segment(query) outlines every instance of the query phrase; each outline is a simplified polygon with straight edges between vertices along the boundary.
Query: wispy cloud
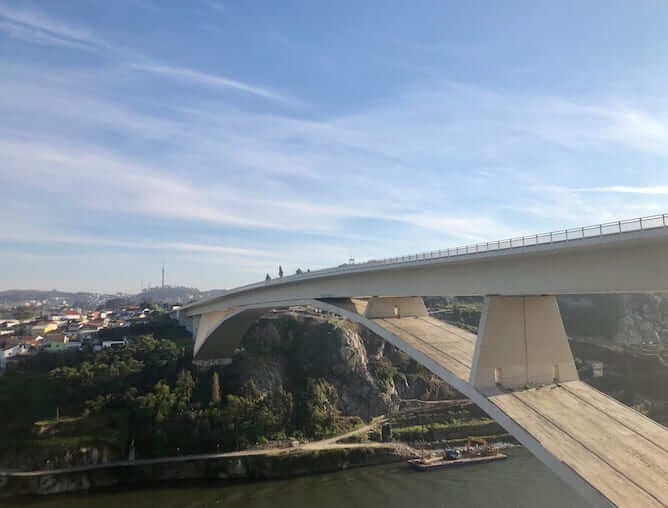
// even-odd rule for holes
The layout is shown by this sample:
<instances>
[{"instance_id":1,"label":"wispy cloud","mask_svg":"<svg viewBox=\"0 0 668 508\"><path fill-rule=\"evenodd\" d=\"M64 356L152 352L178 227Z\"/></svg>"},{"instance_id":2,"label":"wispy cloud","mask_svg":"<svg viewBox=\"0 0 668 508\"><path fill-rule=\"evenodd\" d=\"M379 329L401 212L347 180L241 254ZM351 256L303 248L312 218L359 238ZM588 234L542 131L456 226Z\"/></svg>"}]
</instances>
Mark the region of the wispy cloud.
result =
<instances>
[{"instance_id":1,"label":"wispy cloud","mask_svg":"<svg viewBox=\"0 0 668 508\"><path fill-rule=\"evenodd\" d=\"M0 19L0 31L5 33L14 39L18 39L32 43L53 46L59 46L84 50L91 50L90 46L77 41L55 35L51 33L20 24L10 22Z\"/></svg>"},{"instance_id":2,"label":"wispy cloud","mask_svg":"<svg viewBox=\"0 0 668 508\"><path fill-rule=\"evenodd\" d=\"M206 4L212 9L216 11L223 12L225 12L225 6L223 2L215 0L207 0Z\"/></svg>"},{"instance_id":3,"label":"wispy cloud","mask_svg":"<svg viewBox=\"0 0 668 508\"><path fill-rule=\"evenodd\" d=\"M36 44L66 47L89 51L105 51L113 55L134 59L140 62L129 65L134 70L162 76L171 79L185 81L201 86L218 89L236 90L262 98L287 104L295 104L294 100L269 88L258 86L220 75L203 72L185 67L164 65L134 51L109 43L89 30L72 26L37 10L17 9L0 5L0 31L13 38ZM222 9L223 5L212 1L210 7Z\"/></svg>"},{"instance_id":4,"label":"wispy cloud","mask_svg":"<svg viewBox=\"0 0 668 508\"><path fill-rule=\"evenodd\" d=\"M272 251L253 248L227 246L213 243L198 243L174 241L170 242L160 241L141 241L119 238L111 238L94 235L83 235L75 233L56 233L43 229L25 226L18 230L7 232L4 236L5 242L14 242L38 244L60 244L90 247L107 247L124 249L168 252L199 253L206 253L230 256L242 256L265 259L273 256Z\"/></svg>"},{"instance_id":5,"label":"wispy cloud","mask_svg":"<svg viewBox=\"0 0 668 508\"><path fill-rule=\"evenodd\" d=\"M573 189L573 191L578 192L609 193L636 194L651 195L668 195L668 186L627 186L617 185L615 186L594 187Z\"/></svg>"},{"instance_id":6,"label":"wispy cloud","mask_svg":"<svg viewBox=\"0 0 668 508\"><path fill-rule=\"evenodd\" d=\"M31 210L0 214L0 227L16 244L37 246L26 228L11 228L24 212L28 223L46 225L32 235L38 240L82 250L117 252L124 250L149 258L158 252L222 266L245 266L244 271L226 268L224 279L242 283L262 275L266 265L320 266L340 263L351 255L360 260L440 248L643 214L661 206L668 187L658 185L662 160L668 153L668 106L653 98L637 99L600 93L589 96L558 96L487 88L445 80L436 70L414 85L386 89L371 101L347 102L345 109L325 102L308 108L271 83L271 75L252 84L225 68L206 65L204 57L198 69L144 55L162 53L147 42L138 51L124 50L111 33L68 24L40 11L0 7L0 33L34 44L99 52L106 57L89 68L82 62L69 66L59 58L38 66L25 59L0 63L0 199L42 204ZM643 168L632 174L621 166ZM230 286L206 280L208 286Z\"/></svg>"},{"instance_id":7,"label":"wispy cloud","mask_svg":"<svg viewBox=\"0 0 668 508\"><path fill-rule=\"evenodd\" d=\"M141 64L132 64L132 68L139 71L162 75L172 79L187 81L199 85L219 89L231 89L240 91L260 97L286 103L294 102L292 100L270 89L257 86L218 75L198 71L182 67L139 63Z\"/></svg>"},{"instance_id":8,"label":"wispy cloud","mask_svg":"<svg viewBox=\"0 0 668 508\"><path fill-rule=\"evenodd\" d=\"M73 47L90 50L106 46L104 42L89 31L71 26L51 17L43 12L35 10L17 9L4 5L0 5L0 30L12 37L33 43Z\"/></svg>"}]
</instances>

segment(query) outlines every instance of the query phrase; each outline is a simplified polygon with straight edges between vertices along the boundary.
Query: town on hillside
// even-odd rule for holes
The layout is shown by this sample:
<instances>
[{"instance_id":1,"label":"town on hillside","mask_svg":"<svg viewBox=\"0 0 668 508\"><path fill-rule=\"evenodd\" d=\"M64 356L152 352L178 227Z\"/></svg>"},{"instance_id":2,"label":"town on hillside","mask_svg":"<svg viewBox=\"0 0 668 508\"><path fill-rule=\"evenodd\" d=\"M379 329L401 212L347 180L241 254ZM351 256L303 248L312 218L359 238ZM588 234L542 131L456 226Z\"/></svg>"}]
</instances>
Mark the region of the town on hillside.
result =
<instances>
[{"instance_id":1,"label":"town on hillside","mask_svg":"<svg viewBox=\"0 0 668 508\"><path fill-rule=\"evenodd\" d=\"M41 352L60 352L68 350L87 350L98 351L108 348L121 348L128 344L127 338L121 333L116 336L102 338L100 332L106 329L115 329L120 330L135 325L147 324L151 316L165 311L154 305L147 307L140 305L128 305L117 309L86 310L79 307L70 307L65 299L55 304L40 302L28 302L12 309L13 318L0 319L0 372L4 371L10 363Z\"/></svg>"}]
</instances>

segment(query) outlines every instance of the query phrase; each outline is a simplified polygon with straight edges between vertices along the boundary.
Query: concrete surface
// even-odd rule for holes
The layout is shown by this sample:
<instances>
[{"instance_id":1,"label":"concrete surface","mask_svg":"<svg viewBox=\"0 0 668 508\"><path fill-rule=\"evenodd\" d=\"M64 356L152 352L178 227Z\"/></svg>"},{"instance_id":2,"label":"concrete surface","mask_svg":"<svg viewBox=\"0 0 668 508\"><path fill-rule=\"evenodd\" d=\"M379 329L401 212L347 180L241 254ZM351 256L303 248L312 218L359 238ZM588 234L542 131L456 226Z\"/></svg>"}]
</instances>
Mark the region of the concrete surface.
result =
<instances>
[{"instance_id":1,"label":"concrete surface","mask_svg":"<svg viewBox=\"0 0 668 508\"><path fill-rule=\"evenodd\" d=\"M260 304L279 306L287 301L305 299L352 298L367 296L473 296L502 295L506 296L659 292L668 290L668 227L592 238L434 259L419 259L387 265L367 264L354 265L343 271L324 270L257 283L227 291L224 295L185 306L182 311L191 316L237 306Z\"/></svg>"},{"instance_id":2,"label":"concrete surface","mask_svg":"<svg viewBox=\"0 0 668 508\"><path fill-rule=\"evenodd\" d=\"M409 317L428 316L428 312L424 304L422 297L373 297L369 299L364 315L368 318L380 318Z\"/></svg>"},{"instance_id":3,"label":"concrete surface","mask_svg":"<svg viewBox=\"0 0 668 508\"><path fill-rule=\"evenodd\" d=\"M550 384L534 389L502 392L486 398L510 421L521 428L543 449L600 495L584 495L594 505L601 505L601 497L618 506L641 507L668 506L668 429L596 390L585 383L577 380L556 384ZM377 319L373 321L462 380L468 382L473 358L475 335L427 316L426 318ZM489 414L518 438L514 428L496 415ZM523 442L532 452L537 453L537 447L530 442ZM484 403L474 400L484 410L490 412ZM463 390L466 395L471 396L471 390Z\"/></svg>"},{"instance_id":4,"label":"concrete surface","mask_svg":"<svg viewBox=\"0 0 668 508\"><path fill-rule=\"evenodd\" d=\"M325 300L301 299L284 301L283 305L308 305L338 314L369 329L400 349L464 394L514 436L548 467L594 506L668 506L668 429L621 404L579 381L571 381L512 391L506 385L483 390L476 389L470 381L477 340L475 335L429 316L369 319L364 315L365 307L363 300ZM212 343L212 352L216 352L215 342L220 339L228 349L241 339L237 329L224 330L232 322L231 318L221 324L205 342L203 348ZM532 323L522 325L540 340L541 323L554 324L553 316L549 315L550 302L542 301L535 308L522 303L524 309L532 308L537 313ZM265 312L266 304L259 303L245 308L243 322L247 323L253 314ZM551 344L539 345L534 358L552 358ZM553 330L545 336L559 339L560 335ZM527 359L533 357L529 348Z\"/></svg>"},{"instance_id":5,"label":"concrete surface","mask_svg":"<svg viewBox=\"0 0 668 508\"><path fill-rule=\"evenodd\" d=\"M490 397L490 401L530 433L552 454L585 479L617 506L657 507L668 506L668 430L627 407L602 394L581 381L573 381L563 384L546 386L538 389L507 393Z\"/></svg>"},{"instance_id":6,"label":"concrete surface","mask_svg":"<svg viewBox=\"0 0 668 508\"><path fill-rule=\"evenodd\" d=\"M475 336L453 326L431 317L414 318L408 317L397 319L378 319L372 320L411 346L433 359L463 380L468 380L470 374L475 344Z\"/></svg>"},{"instance_id":7,"label":"concrete surface","mask_svg":"<svg viewBox=\"0 0 668 508\"><path fill-rule=\"evenodd\" d=\"M503 386L515 388L547 384L555 381L570 381L578 379L577 371L563 325L556 297L550 296L503 297L491 296L486 299L478 335L479 344L474 359L471 376L471 382L477 389L485 390L500 382Z\"/></svg>"}]
</instances>

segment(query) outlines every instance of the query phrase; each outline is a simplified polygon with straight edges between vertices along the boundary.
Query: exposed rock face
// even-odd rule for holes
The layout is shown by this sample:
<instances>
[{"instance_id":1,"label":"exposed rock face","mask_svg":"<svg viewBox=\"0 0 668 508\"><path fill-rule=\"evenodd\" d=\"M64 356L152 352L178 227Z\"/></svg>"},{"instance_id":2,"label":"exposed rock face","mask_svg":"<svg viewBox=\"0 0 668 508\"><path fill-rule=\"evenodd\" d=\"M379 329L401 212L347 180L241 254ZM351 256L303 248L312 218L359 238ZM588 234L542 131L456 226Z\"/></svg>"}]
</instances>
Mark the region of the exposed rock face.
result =
<instances>
[{"instance_id":1,"label":"exposed rock face","mask_svg":"<svg viewBox=\"0 0 668 508\"><path fill-rule=\"evenodd\" d=\"M614 342L620 344L649 344L668 343L668 297L658 295L630 295L622 297L624 315L617 321L617 332L614 338Z\"/></svg>"},{"instance_id":2,"label":"exposed rock face","mask_svg":"<svg viewBox=\"0 0 668 508\"><path fill-rule=\"evenodd\" d=\"M598 337L609 343L631 345L668 343L668 295L656 295L608 295L581 297L566 296L558 298L567 333L572 336L587 337Z\"/></svg>"},{"instance_id":3,"label":"exposed rock face","mask_svg":"<svg viewBox=\"0 0 668 508\"><path fill-rule=\"evenodd\" d=\"M280 387L284 382L285 376L283 364L278 360L274 361L267 361L259 362L251 366L247 377L254 380L259 390L266 393L271 392Z\"/></svg>"},{"instance_id":4,"label":"exposed rock face","mask_svg":"<svg viewBox=\"0 0 668 508\"><path fill-rule=\"evenodd\" d=\"M413 362L405 355L376 335L366 329L342 320L329 322L324 320L302 319L286 316L279 319L263 319L244 336L244 344L249 354L243 363L234 366L242 383L252 378L259 389L264 392L270 392L282 385L289 389L296 377L323 377L338 390L338 408L344 415L357 416L366 419L398 409L401 398L424 398L428 399L451 398L454 392L449 386ZM407 365L414 369L408 373Z\"/></svg>"},{"instance_id":5,"label":"exposed rock face","mask_svg":"<svg viewBox=\"0 0 668 508\"><path fill-rule=\"evenodd\" d=\"M369 359L380 360L384 356L386 344L388 348L393 347L388 344L380 337L366 329L359 330L363 338L367 353Z\"/></svg>"},{"instance_id":6,"label":"exposed rock face","mask_svg":"<svg viewBox=\"0 0 668 508\"><path fill-rule=\"evenodd\" d=\"M332 365L332 372L334 376L332 381L339 391L339 408L345 415L356 415L366 419L386 411L393 406L392 394L386 394L380 393L375 381L368 368L368 355L365 344L356 327L352 325L337 327L337 340L339 344L339 356Z\"/></svg>"},{"instance_id":7,"label":"exposed rock face","mask_svg":"<svg viewBox=\"0 0 668 508\"><path fill-rule=\"evenodd\" d=\"M334 364L334 372L338 372L342 374L349 374L372 382L372 380L367 368L368 362L367 350L361 336L355 328L351 326L340 327L341 333L338 333L340 357L340 363Z\"/></svg>"}]
</instances>

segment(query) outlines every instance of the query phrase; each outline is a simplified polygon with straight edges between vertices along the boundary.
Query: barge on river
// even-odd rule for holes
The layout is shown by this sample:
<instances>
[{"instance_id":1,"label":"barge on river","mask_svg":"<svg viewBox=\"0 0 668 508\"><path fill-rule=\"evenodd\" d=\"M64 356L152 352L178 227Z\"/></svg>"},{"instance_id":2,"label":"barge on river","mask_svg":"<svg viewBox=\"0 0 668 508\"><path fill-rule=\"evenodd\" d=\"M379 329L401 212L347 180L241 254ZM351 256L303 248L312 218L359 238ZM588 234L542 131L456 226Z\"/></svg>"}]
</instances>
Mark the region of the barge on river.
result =
<instances>
[{"instance_id":1,"label":"barge on river","mask_svg":"<svg viewBox=\"0 0 668 508\"><path fill-rule=\"evenodd\" d=\"M422 472L460 466L484 463L506 459L507 455L500 453L495 447L489 446L484 439L468 437L466 449L460 450L450 448L446 448L443 455L427 458L423 457L409 460L408 463L415 469ZM472 447L471 442L479 442L481 446Z\"/></svg>"}]
</instances>

